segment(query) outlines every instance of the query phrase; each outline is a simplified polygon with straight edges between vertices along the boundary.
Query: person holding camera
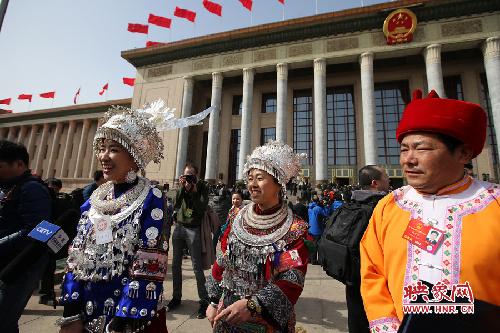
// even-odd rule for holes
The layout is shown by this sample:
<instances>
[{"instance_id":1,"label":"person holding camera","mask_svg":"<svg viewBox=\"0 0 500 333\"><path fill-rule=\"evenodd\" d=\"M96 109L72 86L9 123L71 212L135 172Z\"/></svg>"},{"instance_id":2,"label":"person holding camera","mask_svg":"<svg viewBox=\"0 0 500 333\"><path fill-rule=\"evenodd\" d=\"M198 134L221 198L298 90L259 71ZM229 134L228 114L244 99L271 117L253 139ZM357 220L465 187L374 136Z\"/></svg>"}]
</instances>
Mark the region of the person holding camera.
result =
<instances>
[{"instance_id":1,"label":"person holding camera","mask_svg":"<svg viewBox=\"0 0 500 333\"><path fill-rule=\"evenodd\" d=\"M179 182L180 186L177 190L173 203L174 209L179 209L176 220L177 223L172 236L173 252L172 268L173 290L173 294L172 299L167 306L167 311L172 311L180 305L182 296L182 268L183 250L186 245L191 256L192 265L196 279L200 305L197 318L202 319L206 317L205 313L208 305L208 294L205 285L205 278L203 268L201 248L201 226L203 217L209 201L209 185L204 181L198 179L198 168L194 165L190 164L185 167L184 175L180 175Z\"/></svg>"}]
</instances>

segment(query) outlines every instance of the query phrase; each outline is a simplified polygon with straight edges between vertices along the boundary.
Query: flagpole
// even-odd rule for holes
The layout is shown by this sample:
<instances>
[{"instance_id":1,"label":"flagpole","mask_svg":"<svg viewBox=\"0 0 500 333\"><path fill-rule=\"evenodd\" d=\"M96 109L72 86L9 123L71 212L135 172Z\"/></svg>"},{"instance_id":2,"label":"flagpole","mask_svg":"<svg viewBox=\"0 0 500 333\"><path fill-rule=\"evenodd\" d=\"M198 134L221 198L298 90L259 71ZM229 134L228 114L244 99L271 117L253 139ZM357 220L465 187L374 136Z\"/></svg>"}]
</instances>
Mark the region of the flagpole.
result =
<instances>
[{"instance_id":1,"label":"flagpole","mask_svg":"<svg viewBox=\"0 0 500 333\"><path fill-rule=\"evenodd\" d=\"M80 93L81 91L81 85L78 92L77 103L78 105Z\"/></svg>"},{"instance_id":2,"label":"flagpole","mask_svg":"<svg viewBox=\"0 0 500 333\"><path fill-rule=\"evenodd\" d=\"M146 35L146 44L147 44L149 33L149 23L148 26L148 31Z\"/></svg>"},{"instance_id":3,"label":"flagpole","mask_svg":"<svg viewBox=\"0 0 500 333\"><path fill-rule=\"evenodd\" d=\"M253 26L253 22L252 24L253 20L252 21L253 17L253 13L251 9L250 13L251 11L251 22L250 26Z\"/></svg>"},{"instance_id":4,"label":"flagpole","mask_svg":"<svg viewBox=\"0 0 500 333\"><path fill-rule=\"evenodd\" d=\"M54 101L55 97L56 90L54 88L54 98L52 98L52 104L51 108L53 108Z\"/></svg>"},{"instance_id":5,"label":"flagpole","mask_svg":"<svg viewBox=\"0 0 500 333\"><path fill-rule=\"evenodd\" d=\"M283 3L283 22L285 19L285 3Z\"/></svg>"},{"instance_id":6,"label":"flagpole","mask_svg":"<svg viewBox=\"0 0 500 333\"><path fill-rule=\"evenodd\" d=\"M193 21L194 25L194 33L193 37L197 36L196 35L195 30L196 32L196 23L194 22Z\"/></svg>"},{"instance_id":7,"label":"flagpole","mask_svg":"<svg viewBox=\"0 0 500 333\"><path fill-rule=\"evenodd\" d=\"M106 92L106 99L105 99L107 102L108 98L109 84L109 80L108 80Z\"/></svg>"},{"instance_id":8,"label":"flagpole","mask_svg":"<svg viewBox=\"0 0 500 333\"><path fill-rule=\"evenodd\" d=\"M169 44L171 41L171 28L169 28Z\"/></svg>"},{"instance_id":9,"label":"flagpole","mask_svg":"<svg viewBox=\"0 0 500 333\"><path fill-rule=\"evenodd\" d=\"M318 0L316 0L316 16L318 13Z\"/></svg>"}]
</instances>

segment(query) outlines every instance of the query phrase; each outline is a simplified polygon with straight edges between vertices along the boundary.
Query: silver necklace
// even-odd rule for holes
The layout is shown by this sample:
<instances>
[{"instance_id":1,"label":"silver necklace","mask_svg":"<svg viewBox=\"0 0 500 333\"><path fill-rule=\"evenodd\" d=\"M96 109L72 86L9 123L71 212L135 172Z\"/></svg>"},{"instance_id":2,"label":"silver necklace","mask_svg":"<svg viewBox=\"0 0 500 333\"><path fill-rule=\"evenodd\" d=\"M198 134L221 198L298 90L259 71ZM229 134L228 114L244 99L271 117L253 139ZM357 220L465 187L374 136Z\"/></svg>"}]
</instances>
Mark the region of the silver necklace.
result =
<instances>
[{"instance_id":1,"label":"silver necklace","mask_svg":"<svg viewBox=\"0 0 500 333\"><path fill-rule=\"evenodd\" d=\"M235 240L235 237L244 244L251 246L257 246L259 247L269 245L278 241L288 232L293 222L293 214L290 208L284 203L277 214L273 214L273 218L269 219L265 222L266 228L257 228L261 230L269 229L277 225L281 222L283 222L283 224L273 232L265 235L255 235L251 233L245 228L244 223L245 222L250 226L260 224L258 219L264 215L249 214L249 211L254 213L254 203L251 203L243 208L241 212L235 217L229 236L229 241Z\"/></svg>"},{"instance_id":2,"label":"silver necklace","mask_svg":"<svg viewBox=\"0 0 500 333\"><path fill-rule=\"evenodd\" d=\"M108 199L106 198L108 194L113 188L113 182L110 181L103 184L96 189L92 194L90 198L90 202L91 206L94 210L100 214L104 214L122 209L125 205L129 205L134 202L145 192L146 188L149 192L148 182L146 178L142 177L139 177L138 184L124 193L120 197L113 199Z\"/></svg>"}]
</instances>

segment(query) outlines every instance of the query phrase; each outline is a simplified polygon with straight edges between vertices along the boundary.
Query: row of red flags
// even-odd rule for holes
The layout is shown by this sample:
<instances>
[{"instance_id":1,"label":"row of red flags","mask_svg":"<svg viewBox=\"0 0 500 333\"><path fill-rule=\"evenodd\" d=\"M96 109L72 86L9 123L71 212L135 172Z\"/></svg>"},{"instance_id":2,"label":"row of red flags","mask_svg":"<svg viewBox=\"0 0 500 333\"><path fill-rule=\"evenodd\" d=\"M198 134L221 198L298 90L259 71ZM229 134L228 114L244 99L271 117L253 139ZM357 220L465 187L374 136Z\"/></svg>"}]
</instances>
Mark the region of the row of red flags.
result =
<instances>
[{"instance_id":1,"label":"row of red flags","mask_svg":"<svg viewBox=\"0 0 500 333\"><path fill-rule=\"evenodd\" d=\"M22 94L18 96L19 101L20 100L27 100L31 103L33 96L32 94ZM57 92L53 91L55 92L49 92L40 94L38 95L42 98L50 98L54 99L55 97L55 93ZM134 86L135 80L134 78L123 78L123 83L127 85ZM6 98L8 99L4 99L0 100L0 104L10 105L11 104L12 98ZM105 91L107 91L109 87L109 83L108 83L104 85L102 91L98 93L100 94L98 95L103 95ZM80 94L81 88L79 88L74 98L74 104L77 104L77 98ZM7 111L12 112L11 110L7 110Z\"/></svg>"},{"instance_id":2,"label":"row of red flags","mask_svg":"<svg viewBox=\"0 0 500 333\"><path fill-rule=\"evenodd\" d=\"M162 27L166 28L170 28L172 19L167 18L150 14L149 16L148 23ZM185 18L191 22L195 23L196 12L185 9L180 8L176 6L175 10L173 15L177 17ZM221 5L207 0L203 0L203 4L206 9L211 13L222 16L222 7ZM129 23L127 30L131 32L138 33L148 34L149 26L150 25L136 24ZM239 0L244 7L250 11L252 11L253 0ZM277 0L284 5L284 0ZM162 43L158 43L150 42L154 45L160 44ZM146 46L152 46L151 44Z\"/></svg>"}]
</instances>

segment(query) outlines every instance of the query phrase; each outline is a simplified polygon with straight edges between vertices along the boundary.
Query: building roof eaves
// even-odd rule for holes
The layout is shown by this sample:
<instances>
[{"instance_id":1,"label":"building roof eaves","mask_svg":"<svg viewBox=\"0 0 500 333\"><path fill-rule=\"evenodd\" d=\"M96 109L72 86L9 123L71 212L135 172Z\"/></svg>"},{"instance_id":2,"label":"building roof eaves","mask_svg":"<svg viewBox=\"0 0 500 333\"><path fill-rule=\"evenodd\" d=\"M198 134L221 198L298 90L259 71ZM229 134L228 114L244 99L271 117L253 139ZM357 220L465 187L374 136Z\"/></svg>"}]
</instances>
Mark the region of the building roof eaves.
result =
<instances>
[{"instance_id":1,"label":"building roof eaves","mask_svg":"<svg viewBox=\"0 0 500 333\"><path fill-rule=\"evenodd\" d=\"M92 115L98 113L102 113L107 111L111 105L121 105L130 107L132 100L131 98L124 99L112 100L104 102L86 104L82 104L71 106L40 110L18 113L0 114L0 119L3 124L12 123L20 121L24 121L44 119L67 117L85 114Z\"/></svg>"},{"instance_id":2,"label":"building roof eaves","mask_svg":"<svg viewBox=\"0 0 500 333\"><path fill-rule=\"evenodd\" d=\"M123 51L121 56L137 68L151 65L212 54L228 52L308 39L374 29L381 29L388 11L404 7L411 7L420 22L430 21L445 18L464 16L483 12L500 10L500 2L496 0L406 0L404 1L388 2L370 6L300 18L230 31L168 43L152 47Z\"/></svg>"}]
</instances>

